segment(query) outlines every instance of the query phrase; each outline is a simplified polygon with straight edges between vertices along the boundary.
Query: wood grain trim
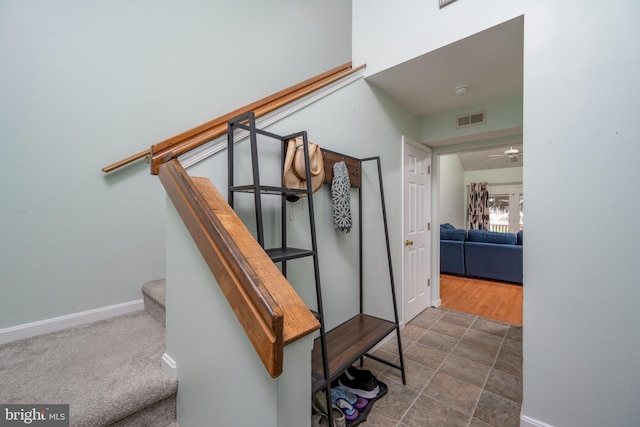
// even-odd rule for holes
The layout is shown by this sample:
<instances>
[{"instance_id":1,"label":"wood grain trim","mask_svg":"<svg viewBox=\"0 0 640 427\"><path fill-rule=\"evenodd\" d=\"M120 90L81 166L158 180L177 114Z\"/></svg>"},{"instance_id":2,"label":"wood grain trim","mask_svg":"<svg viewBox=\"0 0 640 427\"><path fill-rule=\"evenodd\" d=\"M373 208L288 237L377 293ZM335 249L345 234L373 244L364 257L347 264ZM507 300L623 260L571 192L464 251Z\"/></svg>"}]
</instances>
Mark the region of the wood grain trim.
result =
<instances>
[{"instance_id":1,"label":"wood grain trim","mask_svg":"<svg viewBox=\"0 0 640 427\"><path fill-rule=\"evenodd\" d=\"M161 165L157 174L223 292L269 374L274 378L282 373L283 359L283 346L318 329L319 323L287 281L210 181L204 178L190 178L176 159Z\"/></svg>"},{"instance_id":2,"label":"wood grain trim","mask_svg":"<svg viewBox=\"0 0 640 427\"><path fill-rule=\"evenodd\" d=\"M365 67L365 65L354 68L350 62L312 78L221 116L156 144L151 147L151 174L157 174L158 166L207 142L226 133L227 129L227 121L240 115L251 111L255 112L256 119L285 105L303 97L319 89L353 73Z\"/></svg>"},{"instance_id":3,"label":"wood grain trim","mask_svg":"<svg viewBox=\"0 0 640 427\"><path fill-rule=\"evenodd\" d=\"M151 151L152 150L148 149L143 151L128 157L128 158L119 161L103 168L102 169L103 172L107 173L126 165L134 161L145 157L150 155Z\"/></svg>"},{"instance_id":4,"label":"wood grain trim","mask_svg":"<svg viewBox=\"0 0 640 427\"><path fill-rule=\"evenodd\" d=\"M333 165L337 162L344 161L347 166L351 187L360 188L361 186L361 162L359 159L339 153L324 149L322 149L323 161L325 173L325 184L331 184L333 179Z\"/></svg>"}]
</instances>

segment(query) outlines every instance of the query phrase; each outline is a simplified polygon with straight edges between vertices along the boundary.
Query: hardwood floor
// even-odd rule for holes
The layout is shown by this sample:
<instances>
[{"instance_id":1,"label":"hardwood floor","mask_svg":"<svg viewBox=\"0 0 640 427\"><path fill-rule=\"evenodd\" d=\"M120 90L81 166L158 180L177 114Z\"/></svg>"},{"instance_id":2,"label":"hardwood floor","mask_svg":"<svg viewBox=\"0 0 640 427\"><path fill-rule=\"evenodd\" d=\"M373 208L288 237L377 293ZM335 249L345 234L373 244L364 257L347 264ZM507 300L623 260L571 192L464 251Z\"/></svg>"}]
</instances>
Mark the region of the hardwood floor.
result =
<instances>
[{"instance_id":1,"label":"hardwood floor","mask_svg":"<svg viewBox=\"0 0 640 427\"><path fill-rule=\"evenodd\" d=\"M441 307L474 314L512 324L522 326L523 318L523 288L519 285L479 279L474 279L444 274L440 275L440 287Z\"/></svg>"}]
</instances>

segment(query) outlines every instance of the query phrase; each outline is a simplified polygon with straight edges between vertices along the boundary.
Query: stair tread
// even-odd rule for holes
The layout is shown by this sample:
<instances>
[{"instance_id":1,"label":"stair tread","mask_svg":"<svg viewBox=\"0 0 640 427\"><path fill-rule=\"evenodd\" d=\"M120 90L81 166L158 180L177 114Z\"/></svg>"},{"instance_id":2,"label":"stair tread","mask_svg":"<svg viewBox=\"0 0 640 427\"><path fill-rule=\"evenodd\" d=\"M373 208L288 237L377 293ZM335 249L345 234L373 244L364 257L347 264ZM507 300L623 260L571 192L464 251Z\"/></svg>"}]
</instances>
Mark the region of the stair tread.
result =
<instances>
[{"instance_id":1,"label":"stair tread","mask_svg":"<svg viewBox=\"0 0 640 427\"><path fill-rule=\"evenodd\" d=\"M166 307L166 286L165 279L158 279L149 281L143 284L142 289L143 294L149 297L158 303L163 307Z\"/></svg>"},{"instance_id":2,"label":"stair tread","mask_svg":"<svg viewBox=\"0 0 640 427\"><path fill-rule=\"evenodd\" d=\"M70 404L71 426L94 425L108 425L177 393L177 381L162 371L161 359L165 346L165 329L144 310L119 316L7 344L0 346L0 371L2 375L2 386L0 390L0 403L37 403L41 402Z\"/></svg>"}]
</instances>

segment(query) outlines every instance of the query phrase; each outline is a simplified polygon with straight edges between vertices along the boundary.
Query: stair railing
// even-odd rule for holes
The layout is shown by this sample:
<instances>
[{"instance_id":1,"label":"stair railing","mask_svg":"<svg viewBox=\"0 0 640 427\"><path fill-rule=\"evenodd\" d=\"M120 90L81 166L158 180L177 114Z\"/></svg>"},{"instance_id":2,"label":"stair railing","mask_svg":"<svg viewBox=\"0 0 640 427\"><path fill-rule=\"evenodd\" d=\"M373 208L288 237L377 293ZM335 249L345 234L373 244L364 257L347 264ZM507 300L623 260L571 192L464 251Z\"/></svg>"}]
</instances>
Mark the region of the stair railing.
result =
<instances>
[{"instance_id":1,"label":"stair railing","mask_svg":"<svg viewBox=\"0 0 640 427\"><path fill-rule=\"evenodd\" d=\"M242 326L269 374L274 378L282 374L284 346L312 333L321 327L319 322L290 284L209 179L189 176L177 159L181 155L225 134L230 119L252 111L256 117L261 117L358 71L365 65L352 69L351 62L331 70L151 146L149 150L138 153L102 169L106 174L145 156L151 165L151 173L157 175Z\"/></svg>"},{"instance_id":2,"label":"stair railing","mask_svg":"<svg viewBox=\"0 0 640 427\"><path fill-rule=\"evenodd\" d=\"M102 171L106 173L110 172L146 156L151 164L151 174L157 174L159 165L200 146L226 133L228 120L246 113L253 111L256 117L261 117L287 104L297 100L321 88L339 80L365 67L364 65L352 69L352 62L349 62L257 101L214 119L151 146L151 148L104 167Z\"/></svg>"},{"instance_id":3,"label":"stair railing","mask_svg":"<svg viewBox=\"0 0 640 427\"><path fill-rule=\"evenodd\" d=\"M319 329L320 324L273 262L264 251L224 198L208 179L189 176L176 159L160 164L158 171L159 178L224 294L268 372L274 378L282 374L284 346Z\"/></svg>"}]
</instances>

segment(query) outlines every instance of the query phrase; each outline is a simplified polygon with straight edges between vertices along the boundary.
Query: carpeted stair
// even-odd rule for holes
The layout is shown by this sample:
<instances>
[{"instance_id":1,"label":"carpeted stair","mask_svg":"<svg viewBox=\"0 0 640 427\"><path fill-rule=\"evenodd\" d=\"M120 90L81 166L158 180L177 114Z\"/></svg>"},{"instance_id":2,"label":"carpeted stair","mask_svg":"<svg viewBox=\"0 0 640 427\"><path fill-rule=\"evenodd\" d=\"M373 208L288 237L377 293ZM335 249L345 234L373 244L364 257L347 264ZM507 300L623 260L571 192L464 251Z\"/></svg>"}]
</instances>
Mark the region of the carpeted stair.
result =
<instances>
[{"instance_id":1,"label":"carpeted stair","mask_svg":"<svg viewBox=\"0 0 640 427\"><path fill-rule=\"evenodd\" d=\"M116 426L121 427L179 427L176 422L176 403L177 381L162 371L161 360L165 347L164 312L164 280L158 280L144 284L145 310L10 343L0 346L0 402L4 404L14 403L27 404L70 404L70 427Z\"/></svg>"}]
</instances>

